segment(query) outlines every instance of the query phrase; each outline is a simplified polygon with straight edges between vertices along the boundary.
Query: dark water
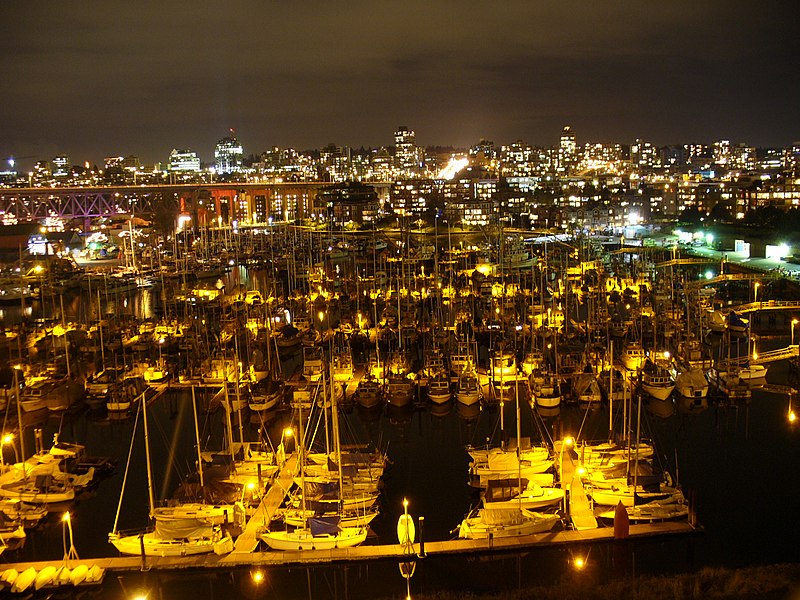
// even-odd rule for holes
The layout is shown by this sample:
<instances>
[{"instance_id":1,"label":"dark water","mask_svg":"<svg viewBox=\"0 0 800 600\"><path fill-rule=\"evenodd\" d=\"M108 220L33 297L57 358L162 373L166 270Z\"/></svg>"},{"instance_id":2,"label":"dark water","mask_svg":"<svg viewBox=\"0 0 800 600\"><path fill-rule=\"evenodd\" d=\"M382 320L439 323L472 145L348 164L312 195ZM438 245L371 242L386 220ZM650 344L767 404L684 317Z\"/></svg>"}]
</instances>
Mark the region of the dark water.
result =
<instances>
[{"instance_id":1,"label":"dark water","mask_svg":"<svg viewBox=\"0 0 800 600\"><path fill-rule=\"evenodd\" d=\"M665 420L643 410L643 431L654 439L662 464L675 473L694 502L703 534L651 541L623 542L466 558L428 558L419 562L410 582L412 593L439 589L489 591L552 583L576 575L569 563L576 555L589 556L588 568L579 575L600 581L633 574L682 572L707 565L734 566L800 560L797 542L800 525L795 515L800 484L797 477L798 431L787 423L787 397L758 391L749 405L737 407L712 406L696 415L678 412ZM345 438L370 441L386 449L392 462L385 475L380 516L372 523L378 542L392 543L404 496L409 499L411 515L425 517L425 537L429 540L447 539L476 498L466 482L468 458L463 446L499 436L499 410L469 414L453 405L446 414L432 414L431 408L366 414L358 409L344 416ZM356 598L405 596L406 584L395 561L373 561L360 565L269 570L265 582L254 584L249 570L226 572L147 573L110 577L95 593L98 597L121 598L138 586L161 590L162 597L224 597L234 591L238 597L295 598ZM72 509L75 544L82 559L114 554L106 538L113 525L134 421L93 421L86 414L44 423L45 439L61 426L63 439L85 442L90 453L117 458L120 468L94 491L81 497ZM194 435L190 395L182 391L172 392L148 410L157 498L165 499L193 467ZM540 419L525 405L521 409L523 434L537 440L542 436L582 435L585 439L604 439L609 426L606 409L586 414L574 407L563 407L559 416ZM146 522L147 505L143 442L140 424L119 528L138 528ZM3 560L58 559L62 558L62 524L54 517L30 535L23 549ZM211 447L223 444L220 413L201 416L202 439ZM277 436L289 412L280 414L265 427L270 436ZM509 432L515 429L514 402L506 404L505 423ZM256 428L245 425L246 438L257 439Z\"/></svg>"}]
</instances>

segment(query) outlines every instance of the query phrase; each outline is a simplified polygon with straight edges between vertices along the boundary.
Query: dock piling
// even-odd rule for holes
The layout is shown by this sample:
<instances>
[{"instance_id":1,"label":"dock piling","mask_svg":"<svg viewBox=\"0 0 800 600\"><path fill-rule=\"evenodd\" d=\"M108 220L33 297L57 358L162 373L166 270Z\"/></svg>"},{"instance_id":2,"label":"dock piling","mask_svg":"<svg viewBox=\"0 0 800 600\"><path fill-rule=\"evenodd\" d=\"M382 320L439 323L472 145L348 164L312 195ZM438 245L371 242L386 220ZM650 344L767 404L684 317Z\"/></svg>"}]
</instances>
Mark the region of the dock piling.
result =
<instances>
[{"instance_id":1,"label":"dock piling","mask_svg":"<svg viewBox=\"0 0 800 600\"><path fill-rule=\"evenodd\" d=\"M424 529L425 517L421 515L418 520L419 532L419 549L418 558L425 558L425 544Z\"/></svg>"}]
</instances>

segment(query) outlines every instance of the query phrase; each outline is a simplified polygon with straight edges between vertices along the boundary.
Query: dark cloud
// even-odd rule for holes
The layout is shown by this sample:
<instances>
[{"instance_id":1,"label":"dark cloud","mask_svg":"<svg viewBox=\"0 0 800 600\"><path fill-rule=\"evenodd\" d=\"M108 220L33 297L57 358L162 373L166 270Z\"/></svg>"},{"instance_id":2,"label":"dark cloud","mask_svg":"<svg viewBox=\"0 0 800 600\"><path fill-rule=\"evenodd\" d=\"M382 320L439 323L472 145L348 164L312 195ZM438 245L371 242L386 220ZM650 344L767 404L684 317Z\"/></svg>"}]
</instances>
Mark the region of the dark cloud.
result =
<instances>
[{"instance_id":1,"label":"dark cloud","mask_svg":"<svg viewBox=\"0 0 800 600\"><path fill-rule=\"evenodd\" d=\"M786 144L799 137L796 22L800 9L794 3L723 1L651 3L507 0L503 2L412 0L403 3L302 1L164 2L9 2L0 4L0 46L4 68L0 107L0 153L49 157L55 147L77 159L101 160L103 154L134 153L149 161L164 160L172 147L191 147L209 159L214 142L233 126L250 152L277 145L307 148L333 142L358 146L390 144L392 130L401 123L416 129L420 143L465 145L485 136L501 144L518 139L545 146L554 143L562 125L571 122L582 140L628 142L639 136L661 143L727 138L758 144Z\"/></svg>"}]
</instances>

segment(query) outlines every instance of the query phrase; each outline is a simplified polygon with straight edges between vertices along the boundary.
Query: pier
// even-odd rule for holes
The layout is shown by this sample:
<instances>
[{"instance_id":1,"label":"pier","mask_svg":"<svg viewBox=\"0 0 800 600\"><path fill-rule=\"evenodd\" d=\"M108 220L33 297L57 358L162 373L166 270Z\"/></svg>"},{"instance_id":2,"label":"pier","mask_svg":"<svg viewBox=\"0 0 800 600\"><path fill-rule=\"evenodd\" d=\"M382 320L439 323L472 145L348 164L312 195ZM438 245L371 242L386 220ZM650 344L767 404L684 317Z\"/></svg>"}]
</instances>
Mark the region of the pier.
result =
<instances>
[{"instance_id":1,"label":"pier","mask_svg":"<svg viewBox=\"0 0 800 600\"><path fill-rule=\"evenodd\" d=\"M148 557L144 560L135 556L113 557L68 561L71 569L81 565L98 566L107 572L151 570L228 569L232 567L273 566L299 566L320 564L347 563L379 559L408 559L410 553L414 557L420 557L423 549L418 541L410 552L408 546L399 544L366 545L328 550L304 550L296 552L269 551L263 552L233 552L222 557L213 554L179 557ZM497 538L469 540L464 539L424 542L424 557L442 555L477 554L497 552L513 552L560 545L570 545L614 541L614 527L600 527L586 530L566 530L508 538ZM628 538L641 539L673 535L682 535L698 533L703 530L686 522L669 521L657 523L630 525ZM20 572L30 568L38 570L53 565L53 561L8 564L5 568L13 568Z\"/></svg>"}]
</instances>

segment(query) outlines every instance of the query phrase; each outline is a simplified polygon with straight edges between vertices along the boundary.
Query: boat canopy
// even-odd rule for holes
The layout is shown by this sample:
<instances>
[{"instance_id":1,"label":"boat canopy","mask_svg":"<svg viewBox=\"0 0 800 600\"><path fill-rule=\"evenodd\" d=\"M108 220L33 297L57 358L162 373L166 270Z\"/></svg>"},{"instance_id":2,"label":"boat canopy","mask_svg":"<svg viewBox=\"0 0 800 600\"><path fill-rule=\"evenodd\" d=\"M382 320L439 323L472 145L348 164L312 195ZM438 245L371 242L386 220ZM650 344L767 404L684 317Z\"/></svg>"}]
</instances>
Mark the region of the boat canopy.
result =
<instances>
[{"instance_id":1,"label":"boat canopy","mask_svg":"<svg viewBox=\"0 0 800 600\"><path fill-rule=\"evenodd\" d=\"M308 525L312 532L312 536L327 535L336 535L340 530L338 515L333 517L314 517L307 520Z\"/></svg>"},{"instance_id":2,"label":"boat canopy","mask_svg":"<svg viewBox=\"0 0 800 600\"><path fill-rule=\"evenodd\" d=\"M501 479L492 479L488 480L484 499L488 502L492 502L510 500L518 496L521 491L526 489L528 485L528 478L505 478Z\"/></svg>"}]
</instances>

